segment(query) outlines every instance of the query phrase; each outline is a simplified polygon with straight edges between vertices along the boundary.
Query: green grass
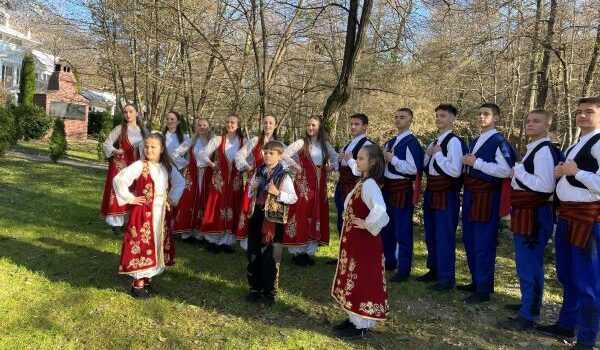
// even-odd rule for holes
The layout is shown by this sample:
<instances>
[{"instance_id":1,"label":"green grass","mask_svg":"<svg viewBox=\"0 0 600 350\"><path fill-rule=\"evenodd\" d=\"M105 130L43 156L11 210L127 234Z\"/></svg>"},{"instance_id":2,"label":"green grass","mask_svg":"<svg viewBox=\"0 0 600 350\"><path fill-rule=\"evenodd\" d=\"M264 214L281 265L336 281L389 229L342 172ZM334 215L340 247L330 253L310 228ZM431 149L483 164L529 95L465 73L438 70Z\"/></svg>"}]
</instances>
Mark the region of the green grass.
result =
<instances>
[{"instance_id":1,"label":"green grass","mask_svg":"<svg viewBox=\"0 0 600 350\"><path fill-rule=\"evenodd\" d=\"M86 161L101 162L98 158L96 149L97 145L97 141L92 139L86 140L68 140L67 157ZM39 155L49 156L49 146L47 140L31 140L27 141L20 141L12 148L17 151Z\"/></svg>"},{"instance_id":2,"label":"green grass","mask_svg":"<svg viewBox=\"0 0 600 350\"><path fill-rule=\"evenodd\" d=\"M510 237L503 234L500 242L495 295L487 306L467 307L461 302L465 295L459 292L436 295L427 292L424 285L414 281L399 285L388 284L391 313L387 322L378 325L373 336L366 340L347 342L336 339L330 325L343 319L344 313L336 307L329 294L334 268L323 261L337 255L337 241L319 251L316 267L303 268L292 265L288 254L283 257L278 302L270 309L243 302L247 289L245 278L245 258L242 253L214 255L194 246L177 244L177 265L155 279L155 286L161 293L159 297L144 301L136 300L127 295L131 278L116 274L121 242L111 234L98 213L105 172L55 163L35 163L11 157L0 159L0 303L0 349L339 349L565 349L564 345L549 339L497 330L495 320L508 316L501 305L518 302L518 283L515 276ZM548 264L543 321L554 321L560 296L552 264ZM425 272L425 249L420 229L416 235L414 276ZM458 282L467 282L464 253L460 249L457 262ZM332 238L336 237L332 216Z\"/></svg>"}]
</instances>

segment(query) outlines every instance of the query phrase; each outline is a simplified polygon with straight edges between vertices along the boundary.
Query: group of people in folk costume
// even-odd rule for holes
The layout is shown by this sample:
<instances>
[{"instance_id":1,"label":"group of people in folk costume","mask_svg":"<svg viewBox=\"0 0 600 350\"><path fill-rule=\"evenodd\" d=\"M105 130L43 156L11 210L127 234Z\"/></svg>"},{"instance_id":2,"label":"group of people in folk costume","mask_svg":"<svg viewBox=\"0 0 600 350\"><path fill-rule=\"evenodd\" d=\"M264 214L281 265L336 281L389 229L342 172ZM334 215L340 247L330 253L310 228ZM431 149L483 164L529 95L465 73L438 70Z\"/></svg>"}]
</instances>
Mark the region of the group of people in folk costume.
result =
<instances>
[{"instance_id":1,"label":"group of people in folk costume","mask_svg":"<svg viewBox=\"0 0 600 350\"><path fill-rule=\"evenodd\" d=\"M390 282L402 283L411 275L413 248L413 212L421 193L421 180L425 173L423 212L428 272L415 280L432 283L427 290L444 293L455 288L471 293L463 300L467 305L488 302L493 291L499 219L510 213L515 251L516 271L520 282L521 304L505 306L517 315L498 322L498 327L522 332L531 330L568 340L578 339L572 349L592 349L596 341L600 320L600 98L580 98L575 118L582 135L564 154L548 138L553 114L540 108L528 113L525 132L530 141L520 162L512 145L495 129L501 110L493 103L482 104L477 117L482 133L468 144L451 130L458 110L450 104L441 104L434 110L438 137L424 150L410 129L414 116L409 108L398 109L393 116L398 134L381 147L367 139L368 117L359 113L349 116L350 141L337 153L328 142L319 116L308 117L305 136L287 147L277 140L275 117L264 116L260 135L246 141L240 131L240 118L234 114L226 117L224 134L209 139L210 123L205 119L195 120L195 138L189 139L181 132L179 115L168 112L164 133L149 133L140 126L135 105L125 106L123 124L112 130L103 147L110 160L101 212L118 235L128 214L119 270L133 277L132 296L144 298L154 295L151 278L174 262L172 232L181 232L184 239L205 239L211 252L231 252L237 240L248 253L247 277L251 289L245 300L271 305L275 300L282 247L287 246L296 265L312 265L319 245L329 244L327 172L340 171L334 199L338 213L339 253L331 293L349 318L334 327L338 336L347 339L362 337L389 313L385 270L396 270ZM544 285L544 250L554 231L557 277L563 288L563 303L557 323L548 326L534 325L540 314ZM460 218L471 283L455 287L456 231Z\"/></svg>"}]
</instances>

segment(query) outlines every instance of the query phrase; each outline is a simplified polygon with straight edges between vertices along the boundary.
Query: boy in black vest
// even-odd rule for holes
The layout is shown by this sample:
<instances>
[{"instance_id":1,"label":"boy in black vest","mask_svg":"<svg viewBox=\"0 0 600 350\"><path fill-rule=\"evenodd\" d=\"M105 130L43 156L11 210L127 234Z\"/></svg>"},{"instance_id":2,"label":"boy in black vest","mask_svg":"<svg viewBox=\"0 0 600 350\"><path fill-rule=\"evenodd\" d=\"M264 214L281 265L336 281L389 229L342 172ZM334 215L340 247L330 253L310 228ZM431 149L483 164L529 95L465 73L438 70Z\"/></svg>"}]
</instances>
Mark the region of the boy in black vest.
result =
<instances>
[{"instance_id":1,"label":"boy in black vest","mask_svg":"<svg viewBox=\"0 0 600 350\"><path fill-rule=\"evenodd\" d=\"M560 152L550 141L548 134L552 121L552 113L542 109L538 109L530 112L527 117L526 124L526 134L530 140L521 164L516 164L512 171L511 214L511 227L515 248L515 256L516 270L520 281L521 299L521 304L505 306L510 310L518 311L518 316L498 323L498 327L512 330L523 331L531 329L535 320L539 317L544 287L544 253L547 243L553 232L554 222L551 198L555 187L554 168L558 163L561 157Z\"/></svg>"},{"instance_id":2,"label":"boy in black vest","mask_svg":"<svg viewBox=\"0 0 600 350\"><path fill-rule=\"evenodd\" d=\"M399 108L394 115L394 122L399 134L388 141L384 147L384 156L386 163L384 174L384 184L382 192L390 221L381 231L386 265L392 268L397 267L397 272L391 281L400 282L407 280L411 271L413 251L413 219L414 205L418 200L420 193L420 178L422 174L423 158L423 150L417 138L409 131L413 120L413 112L408 108ZM413 190L413 181L415 185Z\"/></svg>"},{"instance_id":3,"label":"boy in black vest","mask_svg":"<svg viewBox=\"0 0 600 350\"><path fill-rule=\"evenodd\" d=\"M287 221L288 205L295 203L297 198L292 180L281 163L284 145L278 141L269 141L263 147L263 154L264 164L256 170L251 180L251 188L249 195L251 202L248 214L249 220L249 228L247 257L248 261L247 270L247 277L251 292L245 297L248 302L257 302L263 295L266 306L274 303L277 288L279 273L279 265L282 248L281 244L283 237L283 226Z\"/></svg>"},{"instance_id":4,"label":"boy in black vest","mask_svg":"<svg viewBox=\"0 0 600 350\"><path fill-rule=\"evenodd\" d=\"M416 279L423 282L436 281L429 289L435 291L445 291L452 290L455 286L456 232L459 216L460 203L459 196L462 185L462 158L467 152L467 147L464 141L452 132L452 125L456 119L457 109L451 104L441 104L435 108L435 121L438 131L438 138L428 146L424 161L427 183L423 203L425 238L428 253L427 260L428 272Z\"/></svg>"},{"instance_id":5,"label":"boy in black vest","mask_svg":"<svg viewBox=\"0 0 600 350\"><path fill-rule=\"evenodd\" d=\"M566 161L555 168L555 175L558 179L556 193L560 202L555 239L557 277L563 288L563 302L557 323L549 326L543 326L535 328L541 333L562 338L572 338L577 327L577 344L571 349L591 350L595 346L600 319L600 160L600 98L580 98L576 114L576 122L581 131L581 136L577 143L566 151Z\"/></svg>"}]
</instances>

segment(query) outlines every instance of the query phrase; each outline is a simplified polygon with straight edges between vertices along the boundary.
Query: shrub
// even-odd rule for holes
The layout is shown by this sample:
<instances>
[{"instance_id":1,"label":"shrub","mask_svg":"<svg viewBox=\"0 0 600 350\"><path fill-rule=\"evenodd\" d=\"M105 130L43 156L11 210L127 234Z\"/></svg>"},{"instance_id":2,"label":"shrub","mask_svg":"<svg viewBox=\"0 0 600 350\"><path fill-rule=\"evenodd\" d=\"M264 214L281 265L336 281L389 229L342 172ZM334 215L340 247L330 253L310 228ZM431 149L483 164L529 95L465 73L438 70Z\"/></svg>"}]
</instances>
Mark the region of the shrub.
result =
<instances>
[{"instance_id":1,"label":"shrub","mask_svg":"<svg viewBox=\"0 0 600 350\"><path fill-rule=\"evenodd\" d=\"M33 101L36 88L35 75L35 61L33 56L31 52L28 52L24 57L21 64L20 87L19 96L18 101L20 105L33 106L34 102Z\"/></svg>"},{"instance_id":2,"label":"shrub","mask_svg":"<svg viewBox=\"0 0 600 350\"><path fill-rule=\"evenodd\" d=\"M65 129L64 121L60 118L56 118L54 122L54 129L49 141L50 157L52 161L56 162L66 154L67 148L67 143Z\"/></svg>"},{"instance_id":3,"label":"shrub","mask_svg":"<svg viewBox=\"0 0 600 350\"><path fill-rule=\"evenodd\" d=\"M88 129L87 131L89 135L99 135L102 128L104 119L109 118L112 124L112 118L109 112L103 111L105 112L90 112L88 115Z\"/></svg>"},{"instance_id":4,"label":"shrub","mask_svg":"<svg viewBox=\"0 0 600 350\"><path fill-rule=\"evenodd\" d=\"M14 114L13 114L11 109L7 108L0 108L0 156L4 155L5 151L12 145L16 144L17 140L17 125Z\"/></svg>"},{"instance_id":5,"label":"shrub","mask_svg":"<svg viewBox=\"0 0 600 350\"><path fill-rule=\"evenodd\" d=\"M54 122L52 117L48 116L42 108L35 106L22 105L18 106L12 106L12 110L17 120L17 135L19 139L29 140L30 139L39 139L45 136L52 127Z\"/></svg>"},{"instance_id":6,"label":"shrub","mask_svg":"<svg viewBox=\"0 0 600 350\"><path fill-rule=\"evenodd\" d=\"M113 118L108 114L100 121L102 122L101 127L98 133L97 155L99 160L105 160L105 156L103 150L103 143L111 132L113 128Z\"/></svg>"}]
</instances>

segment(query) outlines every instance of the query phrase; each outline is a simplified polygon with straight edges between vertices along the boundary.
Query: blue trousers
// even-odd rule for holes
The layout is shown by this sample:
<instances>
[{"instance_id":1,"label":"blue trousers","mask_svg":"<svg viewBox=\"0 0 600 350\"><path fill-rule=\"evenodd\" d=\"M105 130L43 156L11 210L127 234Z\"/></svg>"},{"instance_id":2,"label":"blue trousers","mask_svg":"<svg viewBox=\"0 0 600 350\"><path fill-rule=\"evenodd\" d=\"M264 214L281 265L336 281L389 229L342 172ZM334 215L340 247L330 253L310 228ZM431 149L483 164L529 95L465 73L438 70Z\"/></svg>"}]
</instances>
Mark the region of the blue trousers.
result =
<instances>
[{"instance_id":1,"label":"blue trousers","mask_svg":"<svg viewBox=\"0 0 600 350\"><path fill-rule=\"evenodd\" d=\"M387 209L387 213L390 219L388 223L381 231L386 264L397 264L398 268L397 273L403 276L409 276L411 271L413 252L413 217L414 207L412 204L412 191L406 193L405 208L391 206L389 203L389 193L384 191L383 196Z\"/></svg>"},{"instance_id":2,"label":"blue trousers","mask_svg":"<svg viewBox=\"0 0 600 350\"><path fill-rule=\"evenodd\" d=\"M514 232L513 238L515 249L515 259L517 276L519 277L521 296L521 307L518 315L527 320L534 321L539 317L542 302L544 286L544 252L553 231L553 219L552 208L549 206L543 206L536 209L537 220L538 224L538 231L535 237L528 240L526 236Z\"/></svg>"},{"instance_id":3,"label":"blue trousers","mask_svg":"<svg viewBox=\"0 0 600 350\"><path fill-rule=\"evenodd\" d=\"M463 195L463 209L462 213L463 233L463 239L468 265L476 292L480 293L491 294L494 290L494 276L498 229L499 217L499 212L500 190L495 190L492 197L491 211L489 220L485 222L469 221L470 208L472 203L472 192L465 188Z\"/></svg>"},{"instance_id":4,"label":"blue trousers","mask_svg":"<svg viewBox=\"0 0 600 350\"><path fill-rule=\"evenodd\" d=\"M600 313L600 224L595 224L591 233L589 245L590 249L581 249L570 244L567 239L568 224L564 219L559 219L557 227L555 240L557 277L563 288L563 302L559 317L558 324L569 329L578 328L577 342L583 345L594 346L598 333Z\"/></svg>"},{"instance_id":5,"label":"blue trousers","mask_svg":"<svg viewBox=\"0 0 600 350\"><path fill-rule=\"evenodd\" d=\"M343 218L344 204L345 198L339 198L341 197L340 192L340 186L339 182L336 186L334 194L334 202L336 207L337 213L337 223L338 237L341 236L342 226L343 222Z\"/></svg>"},{"instance_id":6,"label":"blue trousers","mask_svg":"<svg viewBox=\"0 0 600 350\"><path fill-rule=\"evenodd\" d=\"M445 287L454 287L455 283L456 238L456 231L458 223L459 211L459 195L457 191L446 191L446 209L442 210L433 209L429 209L432 198L432 192L426 191L424 195L423 211L424 217L425 241L428 253L427 258L427 266L430 270L435 272L437 277L437 283Z\"/></svg>"}]
</instances>

